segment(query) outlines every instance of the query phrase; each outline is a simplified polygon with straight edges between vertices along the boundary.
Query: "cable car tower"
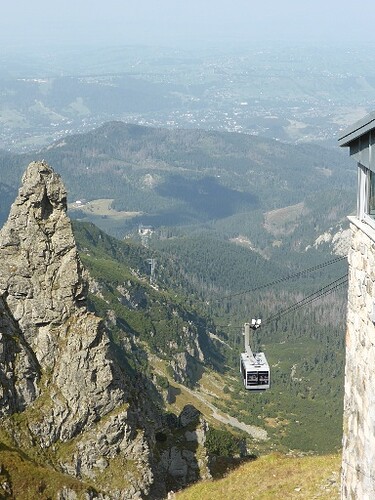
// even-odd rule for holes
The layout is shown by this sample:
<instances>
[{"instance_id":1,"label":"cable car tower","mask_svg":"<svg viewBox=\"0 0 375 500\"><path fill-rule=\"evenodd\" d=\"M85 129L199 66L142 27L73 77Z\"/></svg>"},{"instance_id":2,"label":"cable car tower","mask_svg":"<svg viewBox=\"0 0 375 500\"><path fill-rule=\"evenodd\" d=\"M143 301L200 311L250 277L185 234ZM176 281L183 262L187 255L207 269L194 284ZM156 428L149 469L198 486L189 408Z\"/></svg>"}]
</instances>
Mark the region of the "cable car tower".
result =
<instances>
[{"instance_id":1,"label":"cable car tower","mask_svg":"<svg viewBox=\"0 0 375 500\"><path fill-rule=\"evenodd\" d=\"M253 353L250 346L250 328L255 331L257 329L261 326L261 319L252 319L252 323L244 323L244 336L245 352L240 354L240 372L242 375L244 387L249 390L265 390L270 388L270 371L268 363L264 353L263 352Z\"/></svg>"}]
</instances>

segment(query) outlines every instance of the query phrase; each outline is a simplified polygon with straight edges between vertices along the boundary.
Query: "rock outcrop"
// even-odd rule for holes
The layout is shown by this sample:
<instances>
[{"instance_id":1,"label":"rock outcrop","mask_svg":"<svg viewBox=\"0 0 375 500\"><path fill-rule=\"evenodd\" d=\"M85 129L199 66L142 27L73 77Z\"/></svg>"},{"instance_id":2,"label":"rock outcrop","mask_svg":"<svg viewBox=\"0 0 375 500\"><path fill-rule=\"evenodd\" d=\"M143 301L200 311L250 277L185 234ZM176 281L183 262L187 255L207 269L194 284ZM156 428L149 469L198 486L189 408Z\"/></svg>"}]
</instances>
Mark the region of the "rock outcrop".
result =
<instances>
[{"instance_id":1,"label":"rock outcrop","mask_svg":"<svg viewBox=\"0 0 375 500\"><path fill-rule=\"evenodd\" d=\"M122 498L131 498L146 494L152 481L149 446L137 414L129 397L131 386L112 355L109 340L101 320L86 310L87 279L78 255L69 219L66 214L66 192L59 176L44 162L34 162L27 167L17 199L13 205L7 222L0 233L0 416L5 417L21 411L25 421L22 431L11 419L4 418L3 423L18 445L25 447L25 428L29 434L29 441L43 449L58 449L54 444L59 443L59 452L53 454L53 459L61 470L78 477L95 479L98 472L108 469L115 473L112 462L116 462L116 474L120 475L115 485L103 486ZM70 442L75 444L64 449L64 443Z\"/></svg>"}]
</instances>

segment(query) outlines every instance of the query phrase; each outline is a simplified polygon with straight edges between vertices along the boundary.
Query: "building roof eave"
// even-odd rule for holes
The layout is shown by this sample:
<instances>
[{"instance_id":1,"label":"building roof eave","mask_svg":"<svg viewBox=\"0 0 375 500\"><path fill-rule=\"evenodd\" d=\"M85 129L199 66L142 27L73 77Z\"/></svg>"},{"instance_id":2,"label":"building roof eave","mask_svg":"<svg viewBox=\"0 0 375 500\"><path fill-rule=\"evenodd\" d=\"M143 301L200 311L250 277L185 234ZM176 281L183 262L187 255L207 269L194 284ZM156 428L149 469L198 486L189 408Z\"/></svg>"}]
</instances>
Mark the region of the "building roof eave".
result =
<instances>
[{"instance_id":1,"label":"building roof eave","mask_svg":"<svg viewBox=\"0 0 375 500\"><path fill-rule=\"evenodd\" d=\"M372 112L360 120L356 122L345 130L342 133L338 140L339 146L344 147L349 146L351 142L357 139L371 130L375 128L375 112Z\"/></svg>"}]
</instances>

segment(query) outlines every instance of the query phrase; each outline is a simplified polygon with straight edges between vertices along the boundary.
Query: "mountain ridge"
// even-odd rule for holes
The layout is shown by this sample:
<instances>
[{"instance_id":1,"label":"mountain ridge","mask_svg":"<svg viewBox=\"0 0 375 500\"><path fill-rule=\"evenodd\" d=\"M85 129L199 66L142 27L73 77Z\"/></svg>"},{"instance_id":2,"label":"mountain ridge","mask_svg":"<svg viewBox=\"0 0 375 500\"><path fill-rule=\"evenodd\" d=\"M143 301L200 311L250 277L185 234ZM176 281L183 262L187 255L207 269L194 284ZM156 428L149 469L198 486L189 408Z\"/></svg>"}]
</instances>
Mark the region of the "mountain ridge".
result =
<instances>
[{"instance_id":1,"label":"mountain ridge","mask_svg":"<svg viewBox=\"0 0 375 500\"><path fill-rule=\"evenodd\" d=\"M18 185L20 166L39 156L54 166L57 172L64 176L71 200L84 199L113 198L112 209L144 212L143 217L134 218L133 224L153 222L153 226L199 223L228 217L239 211L250 213L260 210L264 212L302 202L306 195L323 189L350 190L353 174L350 170L351 161L339 152L313 145L292 145L278 141L244 134L185 129L169 130L115 122L109 122L90 132L66 137L35 153L27 155L13 156L8 153L0 165L3 181L14 187ZM103 227L104 219L97 218ZM111 232L111 226L107 224L106 230Z\"/></svg>"}]
</instances>

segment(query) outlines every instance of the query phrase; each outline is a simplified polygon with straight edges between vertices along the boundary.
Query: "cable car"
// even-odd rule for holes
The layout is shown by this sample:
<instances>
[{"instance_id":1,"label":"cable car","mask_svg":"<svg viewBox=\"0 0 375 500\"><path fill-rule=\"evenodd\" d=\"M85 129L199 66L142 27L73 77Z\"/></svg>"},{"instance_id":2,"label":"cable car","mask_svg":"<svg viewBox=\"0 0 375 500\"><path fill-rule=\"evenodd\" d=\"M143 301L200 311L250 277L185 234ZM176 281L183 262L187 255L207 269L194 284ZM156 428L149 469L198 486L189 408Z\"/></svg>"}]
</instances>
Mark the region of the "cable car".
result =
<instances>
[{"instance_id":1,"label":"cable car","mask_svg":"<svg viewBox=\"0 0 375 500\"><path fill-rule=\"evenodd\" d=\"M263 352L256 353L251 356L247 353L241 353L240 358L240 369L243 379L244 387L249 390L264 390L270 388L270 372L268 363Z\"/></svg>"},{"instance_id":2,"label":"cable car","mask_svg":"<svg viewBox=\"0 0 375 500\"><path fill-rule=\"evenodd\" d=\"M252 324L246 323L244 335L245 339L245 352L240 354L240 372L243 379L244 387L248 390L265 390L270 388L270 369L265 355L263 352L253 353L250 347L250 328L255 329L259 328L262 320L256 320L252 319Z\"/></svg>"}]
</instances>

